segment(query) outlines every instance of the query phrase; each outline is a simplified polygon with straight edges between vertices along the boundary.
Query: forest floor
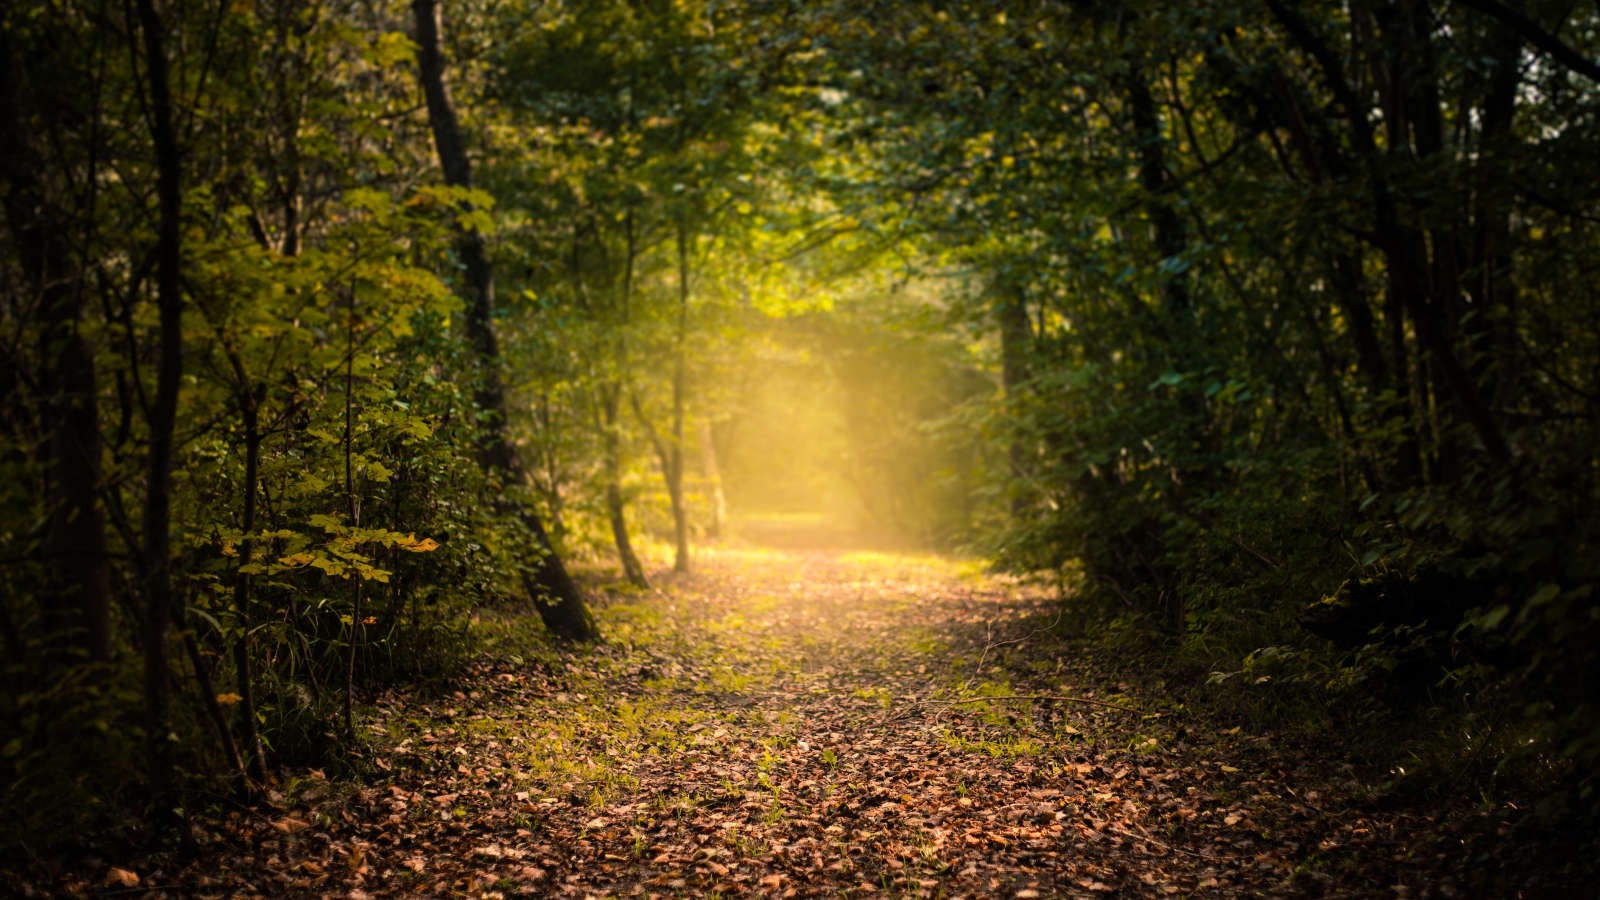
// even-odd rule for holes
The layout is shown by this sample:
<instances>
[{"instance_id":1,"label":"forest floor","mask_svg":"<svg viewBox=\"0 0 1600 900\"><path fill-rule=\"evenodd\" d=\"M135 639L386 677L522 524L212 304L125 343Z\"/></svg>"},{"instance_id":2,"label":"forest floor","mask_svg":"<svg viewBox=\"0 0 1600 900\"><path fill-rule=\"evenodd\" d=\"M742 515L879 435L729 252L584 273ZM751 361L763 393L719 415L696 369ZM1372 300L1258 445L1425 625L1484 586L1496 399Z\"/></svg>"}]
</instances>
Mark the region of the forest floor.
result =
<instances>
[{"instance_id":1,"label":"forest floor","mask_svg":"<svg viewBox=\"0 0 1600 900\"><path fill-rule=\"evenodd\" d=\"M364 779L308 772L279 784L268 807L236 811L202 829L200 854L186 862L102 861L56 884L68 894L363 897L438 896L929 896L964 897L1215 896L1499 896L1520 893L1480 867L1496 864L1492 815L1419 810L1376 801L1352 766L1268 736L1215 728L1105 672L1053 636L1062 607L1049 591L938 557L829 548L819 535L767 533L775 542L705 548L692 575L661 574L651 593L597 585L595 606L608 640L596 649L554 650L534 633L531 617L499 613L482 624L496 636L463 679L441 691L385 694L369 712Z\"/></svg>"}]
</instances>

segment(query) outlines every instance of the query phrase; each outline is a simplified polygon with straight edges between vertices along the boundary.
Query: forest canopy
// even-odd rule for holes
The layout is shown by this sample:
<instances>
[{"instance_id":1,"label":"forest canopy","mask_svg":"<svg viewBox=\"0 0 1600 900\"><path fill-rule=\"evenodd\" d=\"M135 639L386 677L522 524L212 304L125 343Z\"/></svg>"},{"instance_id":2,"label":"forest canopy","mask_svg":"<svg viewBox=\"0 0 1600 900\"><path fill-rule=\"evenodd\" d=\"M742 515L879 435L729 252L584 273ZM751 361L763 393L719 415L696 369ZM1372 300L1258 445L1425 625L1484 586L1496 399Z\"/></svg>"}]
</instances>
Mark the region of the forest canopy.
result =
<instances>
[{"instance_id":1,"label":"forest canopy","mask_svg":"<svg viewBox=\"0 0 1600 900\"><path fill-rule=\"evenodd\" d=\"M815 514L881 542L960 550L1065 584L1107 640L1139 640L1202 690L1268 690L1370 712L1426 694L1491 778L1523 778L1575 806L1591 801L1600 754L1596 531L1600 526L1600 169L1600 13L1547 0L1048 0L1028 3L859 0L467 0L460 2L49 0L0 11L0 355L0 527L7 585L0 597L0 775L12 813L0 836L156 829L208 784L257 792L283 767L322 764L357 745L363 705L381 686L442 677L469 653L473 610L521 604L559 641L601 638L582 572L614 566L636 591L694 568L696 548L734 535L742 514Z\"/></svg>"}]
</instances>

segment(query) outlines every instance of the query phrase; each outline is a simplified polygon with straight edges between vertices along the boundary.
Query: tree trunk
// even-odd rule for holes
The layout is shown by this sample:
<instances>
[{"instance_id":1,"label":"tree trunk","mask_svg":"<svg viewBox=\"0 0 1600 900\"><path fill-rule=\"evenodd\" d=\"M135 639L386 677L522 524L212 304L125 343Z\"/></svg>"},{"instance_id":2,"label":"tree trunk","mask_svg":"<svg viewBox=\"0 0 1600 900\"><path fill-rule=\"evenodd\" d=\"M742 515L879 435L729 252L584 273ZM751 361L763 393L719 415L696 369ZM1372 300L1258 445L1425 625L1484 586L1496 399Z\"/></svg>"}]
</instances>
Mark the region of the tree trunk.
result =
<instances>
[{"instance_id":1,"label":"tree trunk","mask_svg":"<svg viewBox=\"0 0 1600 900\"><path fill-rule=\"evenodd\" d=\"M226 717L219 702L210 671L195 639L193 630L185 630L183 622L173 622L183 635L183 644L195 673L199 696L199 702L217 735L218 741L233 774L241 784L241 795L248 797L250 791L248 775L236 743L227 723Z\"/></svg>"},{"instance_id":2,"label":"tree trunk","mask_svg":"<svg viewBox=\"0 0 1600 900\"><path fill-rule=\"evenodd\" d=\"M1330 247L1325 257L1332 296L1342 313L1356 353L1358 370L1378 401L1377 416L1380 423L1396 417L1405 424L1390 467L1393 481L1403 487L1420 483L1422 467L1410 389L1406 381L1408 355L1404 343L1403 310L1391 303L1385 315L1396 330L1391 331L1392 366L1385 360L1382 338L1364 282L1362 257L1358 248L1343 246L1338 236L1329 236ZM1330 184L1341 185L1357 180L1357 170L1345 154L1334 131L1321 109L1304 105L1283 71L1273 72L1271 90L1260 93L1261 106L1272 111L1278 123L1290 132L1292 141L1313 184L1324 189Z\"/></svg>"},{"instance_id":3,"label":"tree trunk","mask_svg":"<svg viewBox=\"0 0 1600 900\"><path fill-rule=\"evenodd\" d=\"M234 602L240 621L241 633L234 645L235 674L240 699L238 717L247 756L248 774L260 784L266 781L265 757L258 727L253 686L253 663L251 648L253 626L252 605L253 576L246 571L236 571ZM246 431L246 457L242 525L244 536L239 545L239 569L244 570L253 560L254 541L251 537L255 527L261 435L259 431L257 399L247 383L241 388L245 393L243 417Z\"/></svg>"},{"instance_id":4,"label":"tree trunk","mask_svg":"<svg viewBox=\"0 0 1600 900\"><path fill-rule=\"evenodd\" d=\"M624 217L625 249L621 284L616 286L607 255L606 278L613 320L608 330L611 342L611 360L616 376L599 384L603 449L604 493L608 517L620 563L629 582L640 589L649 589L650 585L629 537L621 481L623 468L620 414L620 403L625 381L629 375L629 351L626 336L630 321L634 273L637 253L634 213L630 205ZM580 298L585 296L577 230L575 227L572 267L575 291Z\"/></svg>"},{"instance_id":5,"label":"tree trunk","mask_svg":"<svg viewBox=\"0 0 1600 900\"><path fill-rule=\"evenodd\" d=\"M1405 222L1388 172L1397 161L1403 171L1411 162L1410 119L1420 119L1425 143L1436 143L1438 109L1425 109L1435 89L1412 84L1416 66L1427 61L1415 44L1427 38L1422 23L1427 11L1416 7L1387 9L1400 17L1375 51L1385 64L1377 68L1387 83L1380 86L1386 134L1385 146L1380 149L1364 102L1351 85L1337 56L1296 11L1281 0L1265 0L1267 7L1297 45L1313 58L1349 121L1356 150L1366 168L1366 180L1374 208L1374 242L1385 257L1391 337L1397 356L1404 352L1402 311L1411 318L1421 350L1427 354L1440 391L1449 395L1494 462L1511 463L1510 449L1480 390L1461 363L1449 341L1452 332L1443 318L1456 300L1430 291L1428 243L1421 231ZM1405 370L1397 366L1397 381Z\"/></svg>"},{"instance_id":6,"label":"tree trunk","mask_svg":"<svg viewBox=\"0 0 1600 900\"><path fill-rule=\"evenodd\" d=\"M144 694L148 782L156 819L172 823L176 820L176 789L172 741L168 740L170 695L166 642L168 621L180 615L172 587L170 540L170 494L175 422L182 369L181 220L181 156L175 132L162 25L151 0L137 0L136 8L143 37L149 95L149 123L157 161L159 214L156 279L159 332L159 348L155 398L149 413L149 439L146 493L142 524L146 578L146 603L143 613Z\"/></svg>"},{"instance_id":7,"label":"tree trunk","mask_svg":"<svg viewBox=\"0 0 1600 900\"><path fill-rule=\"evenodd\" d=\"M481 369L475 400L485 420L479 450L480 464L509 483L520 483L524 480L520 462L507 432L507 408L499 370L500 360L493 320L493 289L492 272L481 234L474 229L463 229L458 236L457 251L465 270L468 309L465 318L466 332ZM458 187L471 187L470 164L445 81L437 0L413 0L418 52L419 77L426 99L430 124L446 183ZM540 559L526 585L547 628L562 638L582 641L597 638L598 632L578 587L555 552L539 516L523 505L517 514L533 534Z\"/></svg>"},{"instance_id":8,"label":"tree trunk","mask_svg":"<svg viewBox=\"0 0 1600 900\"><path fill-rule=\"evenodd\" d=\"M620 386L614 382L600 386L603 419L602 423L604 448L605 500L609 521L620 563L629 582L638 588L649 589L650 585L641 563L632 547L626 523L624 501L621 486L620 407Z\"/></svg>"},{"instance_id":9,"label":"tree trunk","mask_svg":"<svg viewBox=\"0 0 1600 900\"><path fill-rule=\"evenodd\" d=\"M1168 332L1169 362L1180 373L1196 369L1193 300L1188 279L1181 266L1174 265L1188 249L1187 228L1173 205L1173 187L1165 163L1166 139L1141 61L1130 54L1126 86L1129 111L1137 150L1139 181L1145 192L1146 216L1150 223L1154 246L1167 273L1160 286L1164 320ZM1204 455L1207 443L1205 403L1197 385L1179 384L1178 404L1183 416L1187 447L1181 448L1185 454ZM1169 629L1181 634L1185 626L1186 614L1184 598L1175 586L1164 586L1164 611ZM1186 484L1205 480L1199 461L1183 466ZM1181 514L1184 504L1182 491L1172 494Z\"/></svg>"},{"instance_id":10,"label":"tree trunk","mask_svg":"<svg viewBox=\"0 0 1600 900\"><path fill-rule=\"evenodd\" d=\"M347 342L345 358L345 391L343 443L344 490L347 504L348 526L354 530L360 527L361 500L355 490L352 460L353 428L353 395L354 335L356 327L356 316L353 290L347 312ZM342 706L345 734L353 740L355 734L353 700L356 661L363 629L364 578L359 575L352 580L353 599L346 651L346 665Z\"/></svg>"},{"instance_id":11,"label":"tree trunk","mask_svg":"<svg viewBox=\"0 0 1600 900\"><path fill-rule=\"evenodd\" d=\"M1468 250L1467 289L1476 309L1467 328L1474 380L1487 384L1491 367L1500 368L1500 382L1491 384L1490 400L1498 404L1511 395L1518 381L1516 339L1517 290L1512 277L1512 207L1506 161L1516 140L1513 128L1521 76L1519 61L1522 43L1516 37L1498 34L1491 56L1494 65L1485 89L1473 179L1473 231Z\"/></svg>"},{"instance_id":12,"label":"tree trunk","mask_svg":"<svg viewBox=\"0 0 1600 900\"><path fill-rule=\"evenodd\" d=\"M1511 462L1510 449L1479 388L1460 361L1454 346L1459 318L1460 283L1456 255L1455 222L1434 222L1429 234L1403 221L1397 198L1385 179L1375 177L1377 226L1388 275L1411 318L1421 347L1426 353L1435 392L1452 397L1456 411L1467 421L1493 460L1503 464ZM1388 158L1402 167L1417 161L1438 161L1443 151L1442 125L1428 34L1427 11L1408 1L1393 11L1396 17L1385 36L1386 76L1379 92L1383 96ZM1452 430L1444 427L1439 434L1439 454L1447 481L1456 469Z\"/></svg>"},{"instance_id":13,"label":"tree trunk","mask_svg":"<svg viewBox=\"0 0 1600 900\"><path fill-rule=\"evenodd\" d=\"M672 387L672 415L669 463L665 471L673 516L676 545L674 567L675 572L686 573L690 570L687 512L683 489L683 433L686 407L687 325L689 298L688 227L681 213L677 222L677 245L679 304L674 347L675 359Z\"/></svg>"}]
</instances>

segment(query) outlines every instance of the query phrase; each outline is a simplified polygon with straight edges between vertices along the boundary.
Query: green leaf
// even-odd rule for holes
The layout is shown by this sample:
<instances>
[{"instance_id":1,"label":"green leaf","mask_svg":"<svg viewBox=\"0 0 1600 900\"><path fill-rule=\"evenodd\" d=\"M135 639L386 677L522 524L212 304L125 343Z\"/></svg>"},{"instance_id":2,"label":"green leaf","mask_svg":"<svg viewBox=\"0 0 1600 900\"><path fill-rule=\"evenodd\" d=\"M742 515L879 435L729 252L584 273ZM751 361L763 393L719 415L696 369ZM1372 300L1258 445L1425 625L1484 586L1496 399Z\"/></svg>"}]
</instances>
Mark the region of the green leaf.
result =
<instances>
[{"instance_id":1,"label":"green leaf","mask_svg":"<svg viewBox=\"0 0 1600 900\"><path fill-rule=\"evenodd\" d=\"M187 611L191 614L210 624L218 633L224 633L224 628L218 620L204 611L195 607L190 606Z\"/></svg>"},{"instance_id":2,"label":"green leaf","mask_svg":"<svg viewBox=\"0 0 1600 900\"><path fill-rule=\"evenodd\" d=\"M1507 604L1500 604L1477 617L1477 623L1479 628L1485 631L1492 631L1499 627L1511 611Z\"/></svg>"},{"instance_id":3,"label":"green leaf","mask_svg":"<svg viewBox=\"0 0 1600 900\"><path fill-rule=\"evenodd\" d=\"M1547 604L1558 597L1562 591L1560 585L1547 584L1542 586L1527 602L1528 607L1538 607Z\"/></svg>"},{"instance_id":4,"label":"green leaf","mask_svg":"<svg viewBox=\"0 0 1600 900\"><path fill-rule=\"evenodd\" d=\"M1159 387L1175 386L1183 381L1185 377L1183 374L1175 371L1168 371L1157 378L1148 386L1147 390L1154 390Z\"/></svg>"}]
</instances>

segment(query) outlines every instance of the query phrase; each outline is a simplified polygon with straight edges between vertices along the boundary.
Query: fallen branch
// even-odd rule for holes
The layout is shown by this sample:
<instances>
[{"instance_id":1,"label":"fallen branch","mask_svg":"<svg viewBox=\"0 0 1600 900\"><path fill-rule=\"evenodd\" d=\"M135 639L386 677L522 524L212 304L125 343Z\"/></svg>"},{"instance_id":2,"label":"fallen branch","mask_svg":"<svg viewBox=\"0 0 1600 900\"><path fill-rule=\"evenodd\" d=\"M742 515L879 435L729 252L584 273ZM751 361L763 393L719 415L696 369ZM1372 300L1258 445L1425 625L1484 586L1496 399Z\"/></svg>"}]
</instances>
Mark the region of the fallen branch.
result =
<instances>
[{"instance_id":1,"label":"fallen branch","mask_svg":"<svg viewBox=\"0 0 1600 900\"><path fill-rule=\"evenodd\" d=\"M1015 700L1044 701L1075 703L1110 708L1152 718L1159 717L1164 714L1149 714L1131 707L1094 699L1062 695L1041 694L1037 695L1007 695L974 697L960 700L940 701L924 701L932 705L961 705L981 702Z\"/></svg>"}]
</instances>

